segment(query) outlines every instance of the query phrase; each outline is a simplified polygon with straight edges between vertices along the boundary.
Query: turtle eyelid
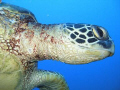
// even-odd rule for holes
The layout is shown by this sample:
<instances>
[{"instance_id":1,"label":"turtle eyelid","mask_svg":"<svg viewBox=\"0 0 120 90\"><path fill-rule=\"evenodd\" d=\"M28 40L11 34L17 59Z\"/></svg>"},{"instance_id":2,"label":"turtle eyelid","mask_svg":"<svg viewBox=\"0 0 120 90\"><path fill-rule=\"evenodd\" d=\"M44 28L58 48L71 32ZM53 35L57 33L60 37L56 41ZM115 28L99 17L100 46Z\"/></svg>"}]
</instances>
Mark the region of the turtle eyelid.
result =
<instances>
[{"instance_id":1,"label":"turtle eyelid","mask_svg":"<svg viewBox=\"0 0 120 90\"><path fill-rule=\"evenodd\" d=\"M101 40L107 40L108 38L108 34L106 30L104 28L96 26L93 26L93 30L92 28L94 34L96 37L97 38Z\"/></svg>"}]
</instances>

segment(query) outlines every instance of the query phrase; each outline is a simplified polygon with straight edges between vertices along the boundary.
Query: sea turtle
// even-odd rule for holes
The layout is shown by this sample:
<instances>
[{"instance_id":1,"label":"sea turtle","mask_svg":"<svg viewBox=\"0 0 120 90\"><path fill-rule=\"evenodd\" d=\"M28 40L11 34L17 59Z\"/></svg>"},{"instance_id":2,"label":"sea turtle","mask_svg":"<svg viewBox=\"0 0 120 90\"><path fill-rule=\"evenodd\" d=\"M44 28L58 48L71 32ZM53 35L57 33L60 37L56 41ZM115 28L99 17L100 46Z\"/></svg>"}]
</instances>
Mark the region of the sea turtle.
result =
<instances>
[{"instance_id":1,"label":"sea turtle","mask_svg":"<svg viewBox=\"0 0 120 90\"><path fill-rule=\"evenodd\" d=\"M40 90L69 90L68 86L63 76L58 73L42 70L38 70L37 67L37 63L38 61L48 59L59 60L66 63L71 64L83 64L103 59L114 54L114 44L112 40L109 36L108 33L103 27L95 25L87 24L75 24L71 23L55 24L49 24L47 25L38 23L34 15L29 11L23 8L16 6L8 4L2 2L0 5L0 90L30 90L36 87L40 88Z\"/></svg>"}]
</instances>

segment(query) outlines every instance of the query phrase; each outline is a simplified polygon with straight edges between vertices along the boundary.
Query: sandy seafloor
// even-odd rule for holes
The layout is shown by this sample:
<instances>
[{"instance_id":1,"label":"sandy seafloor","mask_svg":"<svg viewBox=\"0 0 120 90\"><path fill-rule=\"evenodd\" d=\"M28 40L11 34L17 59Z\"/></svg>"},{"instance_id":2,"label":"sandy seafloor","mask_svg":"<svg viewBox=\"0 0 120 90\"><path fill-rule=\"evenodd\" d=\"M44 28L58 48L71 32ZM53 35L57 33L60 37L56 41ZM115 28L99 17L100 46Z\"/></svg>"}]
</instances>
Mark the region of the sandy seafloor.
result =
<instances>
[{"instance_id":1,"label":"sandy seafloor","mask_svg":"<svg viewBox=\"0 0 120 90\"><path fill-rule=\"evenodd\" d=\"M70 90L120 90L120 0L1 0L4 2L9 3L23 7L33 12L37 19L40 23L48 24L61 23L85 23L99 25L104 27L108 30L109 34L114 41L115 45L115 55L113 56L100 61L94 62L88 64L78 65L71 65L63 63L56 61L49 60L41 61L39 63L39 69L55 71L61 73L65 78L70 88ZM32 90L39 90L36 88Z\"/></svg>"}]
</instances>

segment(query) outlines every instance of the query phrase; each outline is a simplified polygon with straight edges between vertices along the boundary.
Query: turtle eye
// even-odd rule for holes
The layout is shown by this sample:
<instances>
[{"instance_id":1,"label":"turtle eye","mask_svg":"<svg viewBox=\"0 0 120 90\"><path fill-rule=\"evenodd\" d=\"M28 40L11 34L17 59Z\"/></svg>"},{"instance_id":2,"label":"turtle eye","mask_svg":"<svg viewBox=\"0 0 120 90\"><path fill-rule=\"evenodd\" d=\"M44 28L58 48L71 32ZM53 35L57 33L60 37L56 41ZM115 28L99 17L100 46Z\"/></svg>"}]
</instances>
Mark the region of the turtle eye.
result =
<instances>
[{"instance_id":1,"label":"turtle eye","mask_svg":"<svg viewBox=\"0 0 120 90\"><path fill-rule=\"evenodd\" d=\"M104 28L96 26L93 26L93 32L96 37L101 40L107 40L108 38L108 34L106 30Z\"/></svg>"}]
</instances>

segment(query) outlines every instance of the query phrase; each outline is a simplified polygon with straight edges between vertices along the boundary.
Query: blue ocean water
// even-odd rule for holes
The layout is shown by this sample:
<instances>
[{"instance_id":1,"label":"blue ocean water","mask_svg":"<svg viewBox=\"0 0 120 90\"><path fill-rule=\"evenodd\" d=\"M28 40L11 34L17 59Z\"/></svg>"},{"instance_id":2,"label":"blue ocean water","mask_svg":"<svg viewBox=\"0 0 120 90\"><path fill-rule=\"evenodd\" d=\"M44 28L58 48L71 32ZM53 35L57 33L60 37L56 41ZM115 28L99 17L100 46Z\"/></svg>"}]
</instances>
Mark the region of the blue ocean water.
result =
<instances>
[{"instance_id":1,"label":"blue ocean water","mask_svg":"<svg viewBox=\"0 0 120 90\"><path fill-rule=\"evenodd\" d=\"M71 65L55 61L50 60L40 61L39 64L38 68L40 69L47 70L55 71L61 73L65 78L70 88L70 90L120 90L120 41L120 0L1 0L4 2L9 3L23 7L27 9L28 9L34 13L37 19L40 23L46 23L44 24L55 23L86 23L98 25L105 27L108 31L115 44L115 55L113 56L100 61L94 62L88 64L78 65ZM36 87L34 90L38 90Z\"/></svg>"}]
</instances>

